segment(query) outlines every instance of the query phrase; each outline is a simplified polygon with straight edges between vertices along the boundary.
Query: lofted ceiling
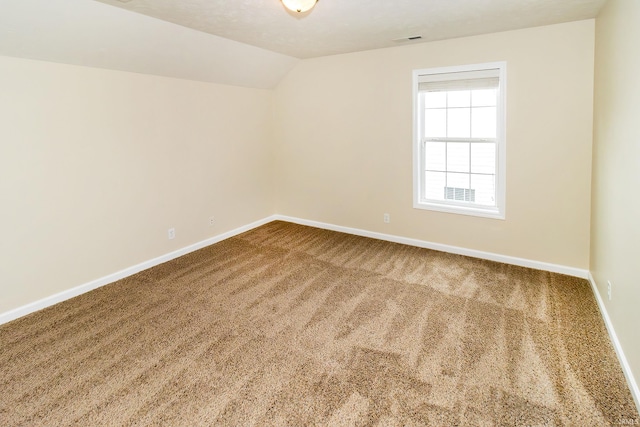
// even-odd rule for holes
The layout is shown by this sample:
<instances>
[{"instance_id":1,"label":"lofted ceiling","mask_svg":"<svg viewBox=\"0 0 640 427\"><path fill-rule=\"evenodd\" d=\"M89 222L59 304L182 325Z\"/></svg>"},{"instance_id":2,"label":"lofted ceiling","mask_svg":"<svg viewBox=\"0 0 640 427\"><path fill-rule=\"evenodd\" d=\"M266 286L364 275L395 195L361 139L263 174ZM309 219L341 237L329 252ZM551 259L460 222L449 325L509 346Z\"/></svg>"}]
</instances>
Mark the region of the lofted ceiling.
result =
<instances>
[{"instance_id":1,"label":"lofted ceiling","mask_svg":"<svg viewBox=\"0 0 640 427\"><path fill-rule=\"evenodd\" d=\"M0 55L147 74L261 89L272 89L299 60L295 58L225 38L213 35L90 0L0 0Z\"/></svg>"},{"instance_id":2,"label":"lofted ceiling","mask_svg":"<svg viewBox=\"0 0 640 427\"><path fill-rule=\"evenodd\" d=\"M278 0L0 0L0 55L33 59L263 89L273 88L301 59L524 28L594 18L606 0L320 0L314 9L303 15L288 12ZM417 41L393 41L415 35L423 36Z\"/></svg>"},{"instance_id":3,"label":"lofted ceiling","mask_svg":"<svg viewBox=\"0 0 640 427\"><path fill-rule=\"evenodd\" d=\"M395 46L406 42L392 40L421 34L421 41L433 41L594 18L606 0L320 0L313 10L302 15L288 12L278 0L95 0L208 33L298 58L306 58Z\"/></svg>"}]
</instances>

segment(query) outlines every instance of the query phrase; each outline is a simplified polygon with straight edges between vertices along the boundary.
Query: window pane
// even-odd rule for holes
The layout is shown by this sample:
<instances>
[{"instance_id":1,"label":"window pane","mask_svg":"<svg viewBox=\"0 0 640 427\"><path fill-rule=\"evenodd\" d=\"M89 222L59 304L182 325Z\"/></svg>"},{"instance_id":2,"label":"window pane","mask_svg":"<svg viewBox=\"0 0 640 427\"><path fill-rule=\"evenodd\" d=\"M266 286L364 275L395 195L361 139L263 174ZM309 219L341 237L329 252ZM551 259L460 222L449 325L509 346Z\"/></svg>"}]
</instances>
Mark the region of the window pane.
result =
<instances>
[{"instance_id":1,"label":"window pane","mask_svg":"<svg viewBox=\"0 0 640 427\"><path fill-rule=\"evenodd\" d=\"M466 138L470 137L470 108L458 108L454 109L448 109L447 132L447 137L453 137Z\"/></svg>"},{"instance_id":2,"label":"window pane","mask_svg":"<svg viewBox=\"0 0 640 427\"><path fill-rule=\"evenodd\" d=\"M469 107L471 104L471 91L467 90L461 91L452 91L448 92L448 102L447 106L451 108L452 107Z\"/></svg>"},{"instance_id":3,"label":"window pane","mask_svg":"<svg viewBox=\"0 0 640 427\"><path fill-rule=\"evenodd\" d=\"M423 70L414 70L414 95L417 102L413 107L419 109L414 116L414 166L420 170L414 177L414 192L415 208L468 214L503 219L504 188L502 188L504 165L505 134L503 85L504 63L489 63L470 68L466 67L451 68L447 73L441 69Z\"/></svg>"},{"instance_id":4,"label":"window pane","mask_svg":"<svg viewBox=\"0 0 640 427\"><path fill-rule=\"evenodd\" d=\"M495 143L471 143L471 173L480 173L495 174Z\"/></svg>"},{"instance_id":5,"label":"window pane","mask_svg":"<svg viewBox=\"0 0 640 427\"><path fill-rule=\"evenodd\" d=\"M444 188L445 186L446 174L441 172L425 172L425 193L424 195L426 199L437 200L444 200Z\"/></svg>"},{"instance_id":6,"label":"window pane","mask_svg":"<svg viewBox=\"0 0 640 427\"><path fill-rule=\"evenodd\" d=\"M470 160L469 143L447 143L447 171L454 172L470 172Z\"/></svg>"},{"instance_id":7,"label":"window pane","mask_svg":"<svg viewBox=\"0 0 640 427\"><path fill-rule=\"evenodd\" d=\"M447 181L446 183L447 187L464 188L468 189L470 186L469 178L469 174L457 173L447 173Z\"/></svg>"},{"instance_id":8,"label":"window pane","mask_svg":"<svg viewBox=\"0 0 640 427\"><path fill-rule=\"evenodd\" d=\"M437 92L423 92L424 100L424 104L425 108L446 108L446 100L447 93L443 91Z\"/></svg>"},{"instance_id":9,"label":"window pane","mask_svg":"<svg viewBox=\"0 0 640 427\"><path fill-rule=\"evenodd\" d=\"M446 109L426 109L425 112L425 126L424 137L446 137Z\"/></svg>"},{"instance_id":10,"label":"window pane","mask_svg":"<svg viewBox=\"0 0 640 427\"><path fill-rule=\"evenodd\" d=\"M477 138L496 138L497 117L496 116L496 107L478 107L476 108L472 108L472 121L471 125L472 131L472 137Z\"/></svg>"},{"instance_id":11,"label":"window pane","mask_svg":"<svg viewBox=\"0 0 640 427\"><path fill-rule=\"evenodd\" d=\"M482 89L480 90L472 90L472 106L497 106L497 89Z\"/></svg>"},{"instance_id":12,"label":"window pane","mask_svg":"<svg viewBox=\"0 0 640 427\"><path fill-rule=\"evenodd\" d=\"M496 206L495 195L495 175L475 175L471 174L471 188L475 190L475 203L488 206Z\"/></svg>"},{"instance_id":13,"label":"window pane","mask_svg":"<svg viewBox=\"0 0 640 427\"><path fill-rule=\"evenodd\" d=\"M437 141L427 141L425 144L425 169L435 171L446 171L446 143Z\"/></svg>"}]
</instances>

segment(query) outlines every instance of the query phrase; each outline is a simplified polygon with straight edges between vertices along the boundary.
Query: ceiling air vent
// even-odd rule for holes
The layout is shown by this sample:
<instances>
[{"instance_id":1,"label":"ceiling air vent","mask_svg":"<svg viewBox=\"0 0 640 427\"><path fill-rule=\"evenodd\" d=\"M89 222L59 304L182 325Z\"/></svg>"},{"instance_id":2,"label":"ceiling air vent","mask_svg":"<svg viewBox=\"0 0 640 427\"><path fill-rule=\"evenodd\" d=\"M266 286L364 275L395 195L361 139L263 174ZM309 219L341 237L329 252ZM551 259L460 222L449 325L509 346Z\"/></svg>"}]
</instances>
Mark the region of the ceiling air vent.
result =
<instances>
[{"instance_id":1,"label":"ceiling air vent","mask_svg":"<svg viewBox=\"0 0 640 427\"><path fill-rule=\"evenodd\" d=\"M391 41L398 42L403 42L414 41L422 39L422 36L420 35L412 35L414 36L403 37L394 39Z\"/></svg>"}]
</instances>

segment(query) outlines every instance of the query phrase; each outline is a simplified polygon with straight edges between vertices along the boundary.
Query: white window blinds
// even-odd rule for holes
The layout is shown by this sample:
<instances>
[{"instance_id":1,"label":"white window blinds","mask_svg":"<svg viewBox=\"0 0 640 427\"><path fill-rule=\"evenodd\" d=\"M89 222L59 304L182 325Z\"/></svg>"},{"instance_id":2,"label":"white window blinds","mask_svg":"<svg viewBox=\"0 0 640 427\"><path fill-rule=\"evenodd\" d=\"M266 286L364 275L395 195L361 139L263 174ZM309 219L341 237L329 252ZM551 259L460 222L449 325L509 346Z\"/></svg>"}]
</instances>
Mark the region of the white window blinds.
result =
<instances>
[{"instance_id":1,"label":"white window blinds","mask_svg":"<svg viewBox=\"0 0 640 427\"><path fill-rule=\"evenodd\" d=\"M414 207L501 218L504 211L504 92L504 63L490 63L477 66L463 66L414 71L416 145L414 167Z\"/></svg>"},{"instance_id":2,"label":"white window blinds","mask_svg":"<svg viewBox=\"0 0 640 427\"><path fill-rule=\"evenodd\" d=\"M499 69L489 69L480 71L452 73L421 75L418 79L418 91L438 91L461 90L467 90L489 88L497 88L499 84Z\"/></svg>"}]
</instances>

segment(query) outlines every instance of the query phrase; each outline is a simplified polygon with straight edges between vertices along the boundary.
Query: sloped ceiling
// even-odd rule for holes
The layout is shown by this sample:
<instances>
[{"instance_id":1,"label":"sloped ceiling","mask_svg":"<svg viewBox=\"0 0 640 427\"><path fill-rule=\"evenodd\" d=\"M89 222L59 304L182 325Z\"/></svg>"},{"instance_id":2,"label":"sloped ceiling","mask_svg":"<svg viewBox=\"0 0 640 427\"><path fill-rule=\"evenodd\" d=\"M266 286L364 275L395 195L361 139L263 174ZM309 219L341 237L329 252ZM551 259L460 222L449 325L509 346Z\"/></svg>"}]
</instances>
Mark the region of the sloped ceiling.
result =
<instances>
[{"instance_id":1,"label":"sloped ceiling","mask_svg":"<svg viewBox=\"0 0 640 427\"><path fill-rule=\"evenodd\" d=\"M503 31L594 18L606 0L320 0L312 11L303 15L287 12L279 0L124 0L96 0L109 4L209 33L299 58L306 58L395 46L394 39L421 34L423 42Z\"/></svg>"},{"instance_id":2,"label":"sloped ceiling","mask_svg":"<svg viewBox=\"0 0 640 427\"><path fill-rule=\"evenodd\" d=\"M239 86L267 89L273 88L299 60L292 57L110 6L91 0L0 0L0 55L10 56L172 77Z\"/></svg>"},{"instance_id":3,"label":"sloped ceiling","mask_svg":"<svg viewBox=\"0 0 640 427\"><path fill-rule=\"evenodd\" d=\"M487 33L594 18L607 0L321 0L311 12L301 15L286 11L279 0L126 0L0 0L0 55L12 56L257 88L272 89L300 59ZM421 34L421 39L414 42L392 40Z\"/></svg>"}]
</instances>

